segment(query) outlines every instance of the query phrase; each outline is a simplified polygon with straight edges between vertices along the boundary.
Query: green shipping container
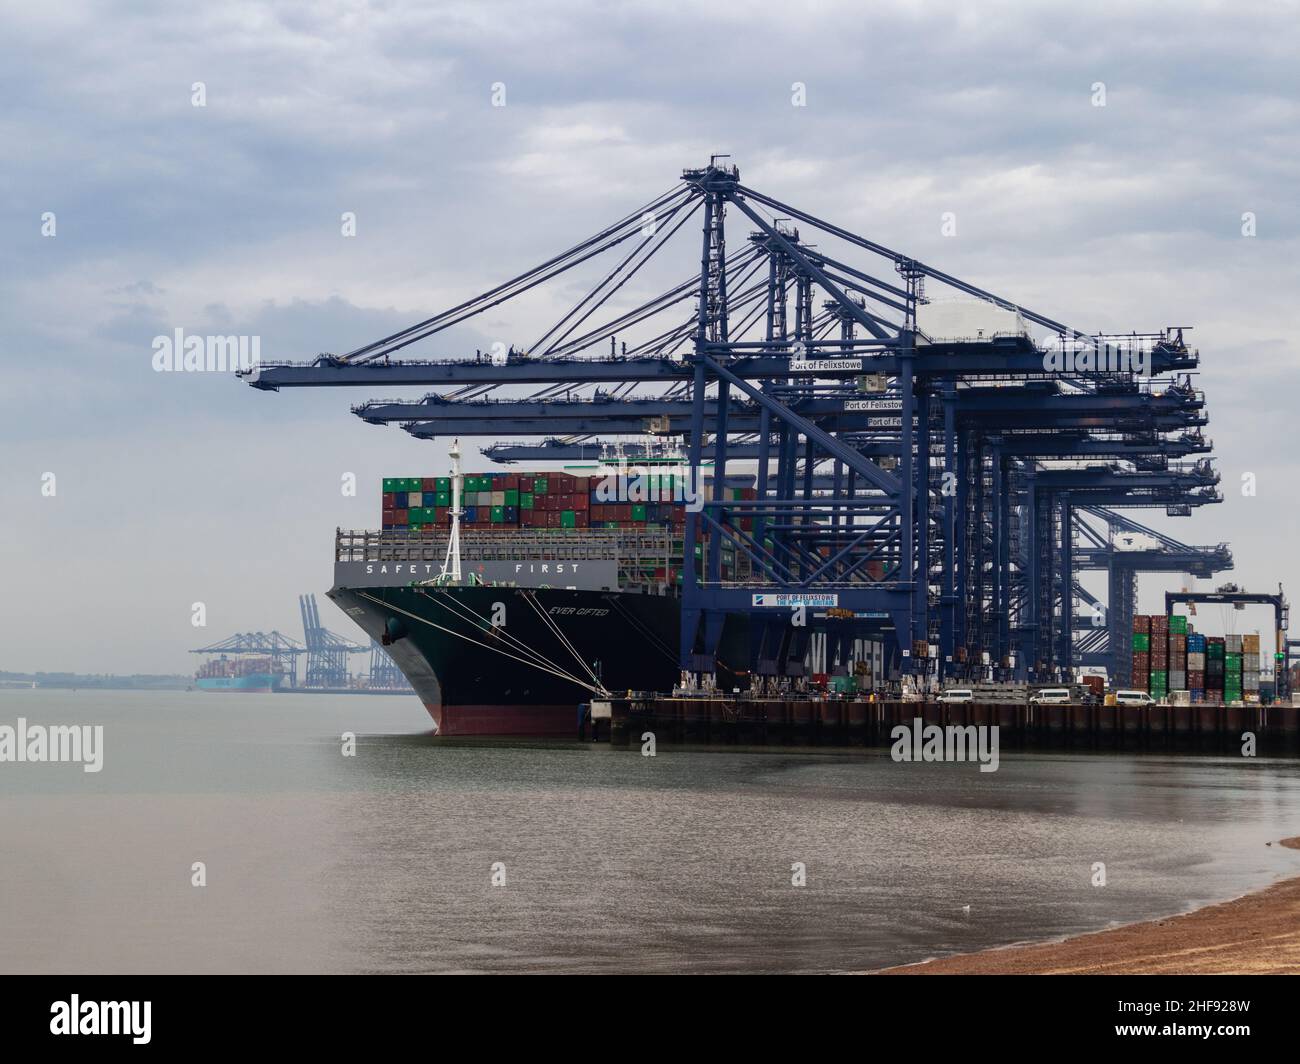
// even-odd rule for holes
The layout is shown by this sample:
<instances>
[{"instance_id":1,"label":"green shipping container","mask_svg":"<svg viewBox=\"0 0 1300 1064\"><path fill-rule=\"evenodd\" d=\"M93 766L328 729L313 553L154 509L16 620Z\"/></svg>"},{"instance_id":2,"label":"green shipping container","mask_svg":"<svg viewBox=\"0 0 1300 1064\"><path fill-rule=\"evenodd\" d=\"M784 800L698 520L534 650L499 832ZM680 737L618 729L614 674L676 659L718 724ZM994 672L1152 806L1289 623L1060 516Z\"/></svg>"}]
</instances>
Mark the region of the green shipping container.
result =
<instances>
[{"instance_id":1,"label":"green shipping container","mask_svg":"<svg viewBox=\"0 0 1300 1064\"><path fill-rule=\"evenodd\" d=\"M565 510L561 512L561 528L576 528L576 512L571 510Z\"/></svg>"},{"instance_id":2,"label":"green shipping container","mask_svg":"<svg viewBox=\"0 0 1300 1064\"><path fill-rule=\"evenodd\" d=\"M518 490L506 489L504 492L504 505L509 506L518 506L520 493Z\"/></svg>"},{"instance_id":3,"label":"green shipping container","mask_svg":"<svg viewBox=\"0 0 1300 1064\"><path fill-rule=\"evenodd\" d=\"M530 509L534 508L534 496L532 492L519 492L519 507L522 509Z\"/></svg>"},{"instance_id":4,"label":"green shipping container","mask_svg":"<svg viewBox=\"0 0 1300 1064\"><path fill-rule=\"evenodd\" d=\"M450 492L452 487L451 482L451 478L447 477L434 478L435 492Z\"/></svg>"},{"instance_id":5,"label":"green shipping container","mask_svg":"<svg viewBox=\"0 0 1300 1064\"><path fill-rule=\"evenodd\" d=\"M490 510L490 523L504 523L504 506L493 506Z\"/></svg>"},{"instance_id":6,"label":"green shipping container","mask_svg":"<svg viewBox=\"0 0 1300 1064\"><path fill-rule=\"evenodd\" d=\"M1169 620L1169 632L1176 634L1187 634L1187 617L1180 615L1170 615Z\"/></svg>"},{"instance_id":7,"label":"green shipping container","mask_svg":"<svg viewBox=\"0 0 1300 1064\"><path fill-rule=\"evenodd\" d=\"M533 488L534 494L546 494L548 490L546 478L544 477L537 477L533 483Z\"/></svg>"},{"instance_id":8,"label":"green shipping container","mask_svg":"<svg viewBox=\"0 0 1300 1064\"><path fill-rule=\"evenodd\" d=\"M408 526L410 531L414 532L418 532L422 531L423 525L413 523Z\"/></svg>"},{"instance_id":9,"label":"green shipping container","mask_svg":"<svg viewBox=\"0 0 1300 1064\"><path fill-rule=\"evenodd\" d=\"M634 504L631 508L632 521L646 521L646 506L643 504Z\"/></svg>"},{"instance_id":10,"label":"green shipping container","mask_svg":"<svg viewBox=\"0 0 1300 1064\"><path fill-rule=\"evenodd\" d=\"M389 493L399 491L400 489L397 485L401 482L396 478L383 478L382 483L382 492Z\"/></svg>"},{"instance_id":11,"label":"green shipping container","mask_svg":"<svg viewBox=\"0 0 1300 1064\"><path fill-rule=\"evenodd\" d=\"M1143 633L1134 633L1132 637L1132 649L1136 651L1148 651L1150 648L1150 638L1149 634Z\"/></svg>"},{"instance_id":12,"label":"green shipping container","mask_svg":"<svg viewBox=\"0 0 1300 1064\"><path fill-rule=\"evenodd\" d=\"M451 491L438 490L435 494L435 505L441 507L446 507L451 505Z\"/></svg>"}]
</instances>

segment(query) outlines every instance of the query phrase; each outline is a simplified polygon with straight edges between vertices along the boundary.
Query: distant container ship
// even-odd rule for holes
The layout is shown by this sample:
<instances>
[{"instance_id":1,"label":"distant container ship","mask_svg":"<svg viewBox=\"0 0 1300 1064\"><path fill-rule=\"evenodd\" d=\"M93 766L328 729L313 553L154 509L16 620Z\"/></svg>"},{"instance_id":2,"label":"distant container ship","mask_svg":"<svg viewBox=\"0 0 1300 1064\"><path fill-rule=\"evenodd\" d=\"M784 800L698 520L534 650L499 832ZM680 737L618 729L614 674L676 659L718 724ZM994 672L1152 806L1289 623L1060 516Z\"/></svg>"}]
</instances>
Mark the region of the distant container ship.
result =
<instances>
[{"instance_id":1,"label":"distant container ship","mask_svg":"<svg viewBox=\"0 0 1300 1064\"><path fill-rule=\"evenodd\" d=\"M604 691L667 691L679 681L680 602L689 484L667 472L639 478L542 473L464 475L461 521L453 532L454 478L386 478L383 483L383 527L377 531L337 531L334 586L328 594L370 636L381 641L423 701L441 735L574 735L579 705ZM728 618L715 662L721 684L738 683L748 663L748 624L741 618ZM748 560L727 546L722 553L723 579L745 578ZM459 580L444 574L453 545L462 570ZM753 499L754 488L727 486L726 499ZM704 535L696 549L696 572L702 569Z\"/></svg>"},{"instance_id":2,"label":"distant container ship","mask_svg":"<svg viewBox=\"0 0 1300 1064\"><path fill-rule=\"evenodd\" d=\"M204 663L196 672L195 681L199 690L210 691L248 693L271 693L279 690L283 677L275 668L270 658L238 659L222 657Z\"/></svg>"}]
</instances>

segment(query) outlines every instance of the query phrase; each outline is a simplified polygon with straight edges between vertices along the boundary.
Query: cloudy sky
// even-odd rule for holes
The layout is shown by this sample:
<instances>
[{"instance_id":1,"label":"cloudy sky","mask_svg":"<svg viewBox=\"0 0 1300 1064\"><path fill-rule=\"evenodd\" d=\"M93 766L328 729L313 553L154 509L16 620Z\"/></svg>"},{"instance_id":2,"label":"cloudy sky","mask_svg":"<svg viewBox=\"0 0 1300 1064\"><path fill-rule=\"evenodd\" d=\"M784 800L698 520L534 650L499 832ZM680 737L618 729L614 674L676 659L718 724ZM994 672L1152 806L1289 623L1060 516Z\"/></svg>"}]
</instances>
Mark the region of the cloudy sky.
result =
<instances>
[{"instance_id":1,"label":"cloudy sky","mask_svg":"<svg viewBox=\"0 0 1300 1064\"><path fill-rule=\"evenodd\" d=\"M0 4L0 358L0 534L5 578L0 669L181 672L195 664L187 649L237 631L276 628L300 636L296 595L329 586L333 528L375 525L379 476L442 470L445 446L361 423L347 411L356 391L258 393L224 375L153 373L151 341L174 330L260 335L264 358L301 358L360 345L486 289L646 202L715 152L730 153L748 184L1084 329L1126 330L1193 324L1226 502L1184 519L1149 518L1188 543L1231 542L1243 586L1299 590L1294 424L1300 374L1295 337L1300 170L1300 11L1296 4L674 3L135 3ZM416 352L458 356L494 337L527 344L549 308L537 300L516 317L497 312ZM1162 582L1144 577L1142 607L1157 610ZM327 625L351 635L347 620L324 601ZM191 603L206 603L208 628L190 627ZM340 494L344 472L360 478L358 498ZM356 213L356 237L340 235L342 213ZM1256 474L1257 495L1241 496L1242 473ZM942 213L956 214L957 234L941 236ZM794 82L806 85L806 107L791 106ZM1242 236L1243 213L1256 215L1257 236ZM506 107L492 107L493 84L505 85ZM42 495L43 474L53 472L58 494ZM207 106L193 106L194 83L203 82ZM687 275L693 244L673 273Z\"/></svg>"}]
</instances>

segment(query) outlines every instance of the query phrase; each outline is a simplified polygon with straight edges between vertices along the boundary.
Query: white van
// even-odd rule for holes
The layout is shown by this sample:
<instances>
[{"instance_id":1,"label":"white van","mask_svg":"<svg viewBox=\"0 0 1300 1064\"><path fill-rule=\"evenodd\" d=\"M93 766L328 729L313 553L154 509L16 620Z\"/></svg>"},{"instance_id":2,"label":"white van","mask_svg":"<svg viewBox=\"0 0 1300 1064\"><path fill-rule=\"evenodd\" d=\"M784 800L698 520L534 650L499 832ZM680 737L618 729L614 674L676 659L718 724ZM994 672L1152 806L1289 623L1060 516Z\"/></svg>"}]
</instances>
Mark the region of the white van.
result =
<instances>
[{"instance_id":1,"label":"white van","mask_svg":"<svg viewBox=\"0 0 1300 1064\"><path fill-rule=\"evenodd\" d=\"M1071 700L1069 688L1047 688L1041 689L1030 696L1029 703L1038 705L1069 704Z\"/></svg>"},{"instance_id":2,"label":"white van","mask_svg":"<svg viewBox=\"0 0 1300 1064\"><path fill-rule=\"evenodd\" d=\"M951 688L942 692L936 700L940 703L969 703L974 701L972 689Z\"/></svg>"},{"instance_id":3,"label":"white van","mask_svg":"<svg viewBox=\"0 0 1300 1064\"><path fill-rule=\"evenodd\" d=\"M1148 692L1137 690L1117 690L1115 694L1115 705L1134 705L1139 706L1155 704L1155 701Z\"/></svg>"}]
</instances>

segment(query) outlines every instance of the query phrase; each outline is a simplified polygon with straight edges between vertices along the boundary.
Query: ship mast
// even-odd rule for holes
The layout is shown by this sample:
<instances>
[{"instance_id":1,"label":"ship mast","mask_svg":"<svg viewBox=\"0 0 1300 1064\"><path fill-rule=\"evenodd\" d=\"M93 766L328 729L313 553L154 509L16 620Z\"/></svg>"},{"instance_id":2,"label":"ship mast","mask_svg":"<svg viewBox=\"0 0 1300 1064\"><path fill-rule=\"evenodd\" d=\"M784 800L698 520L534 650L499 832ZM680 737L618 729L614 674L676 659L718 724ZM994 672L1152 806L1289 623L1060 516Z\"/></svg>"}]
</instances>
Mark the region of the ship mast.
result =
<instances>
[{"instance_id":1,"label":"ship mast","mask_svg":"<svg viewBox=\"0 0 1300 1064\"><path fill-rule=\"evenodd\" d=\"M452 504L450 512L451 524L447 553L439 579L440 584L448 582L459 584L462 579L461 560L459 536L460 528L462 489L459 443L457 438L449 449L452 466L451 470Z\"/></svg>"}]
</instances>

